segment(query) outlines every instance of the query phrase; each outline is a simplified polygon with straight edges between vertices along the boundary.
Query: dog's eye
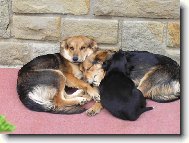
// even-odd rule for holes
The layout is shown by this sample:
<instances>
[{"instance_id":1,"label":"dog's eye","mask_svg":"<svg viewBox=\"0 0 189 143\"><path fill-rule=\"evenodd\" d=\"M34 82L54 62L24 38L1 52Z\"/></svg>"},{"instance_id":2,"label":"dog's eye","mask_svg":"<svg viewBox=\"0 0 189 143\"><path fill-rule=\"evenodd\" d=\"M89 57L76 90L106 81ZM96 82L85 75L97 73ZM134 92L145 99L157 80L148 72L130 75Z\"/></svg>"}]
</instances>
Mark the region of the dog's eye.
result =
<instances>
[{"instance_id":1,"label":"dog's eye","mask_svg":"<svg viewBox=\"0 0 189 143\"><path fill-rule=\"evenodd\" d=\"M91 68L86 68L83 70L87 71Z\"/></svg>"},{"instance_id":2,"label":"dog's eye","mask_svg":"<svg viewBox=\"0 0 189 143\"><path fill-rule=\"evenodd\" d=\"M86 48L83 46L79 49L84 50Z\"/></svg>"},{"instance_id":3,"label":"dog's eye","mask_svg":"<svg viewBox=\"0 0 189 143\"><path fill-rule=\"evenodd\" d=\"M69 47L71 48L69 49L73 51L75 49L73 47Z\"/></svg>"}]
</instances>

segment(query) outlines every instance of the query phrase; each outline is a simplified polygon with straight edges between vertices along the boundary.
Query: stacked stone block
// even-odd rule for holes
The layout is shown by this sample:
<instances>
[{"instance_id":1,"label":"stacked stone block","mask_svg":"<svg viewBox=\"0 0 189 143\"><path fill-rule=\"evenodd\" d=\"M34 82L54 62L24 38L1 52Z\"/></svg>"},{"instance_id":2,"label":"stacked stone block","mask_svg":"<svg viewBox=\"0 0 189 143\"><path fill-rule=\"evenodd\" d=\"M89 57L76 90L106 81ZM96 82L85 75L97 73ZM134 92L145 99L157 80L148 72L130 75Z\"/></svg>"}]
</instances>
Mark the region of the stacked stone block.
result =
<instances>
[{"instance_id":1,"label":"stacked stone block","mask_svg":"<svg viewBox=\"0 0 189 143\"><path fill-rule=\"evenodd\" d=\"M19 67L36 57L40 55L59 52L59 44L61 40L67 37L75 35L85 35L94 38L99 44L101 48L131 50L143 50L168 56L179 62L180 60L180 0L144 0L146 1L138 0L0 0L0 67Z\"/></svg>"}]
</instances>

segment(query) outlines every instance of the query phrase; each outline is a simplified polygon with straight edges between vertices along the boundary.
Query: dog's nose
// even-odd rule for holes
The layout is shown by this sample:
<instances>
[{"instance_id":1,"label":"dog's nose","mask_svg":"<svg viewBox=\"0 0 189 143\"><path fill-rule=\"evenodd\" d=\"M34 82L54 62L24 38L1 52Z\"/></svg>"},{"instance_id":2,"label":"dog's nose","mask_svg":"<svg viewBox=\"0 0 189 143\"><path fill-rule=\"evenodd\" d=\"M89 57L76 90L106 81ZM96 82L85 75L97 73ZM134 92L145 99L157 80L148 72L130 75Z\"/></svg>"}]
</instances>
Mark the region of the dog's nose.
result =
<instances>
[{"instance_id":1,"label":"dog's nose","mask_svg":"<svg viewBox=\"0 0 189 143\"><path fill-rule=\"evenodd\" d=\"M76 61L74 62L78 61L78 57L76 56L74 56L73 59L73 61Z\"/></svg>"}]
</instances>

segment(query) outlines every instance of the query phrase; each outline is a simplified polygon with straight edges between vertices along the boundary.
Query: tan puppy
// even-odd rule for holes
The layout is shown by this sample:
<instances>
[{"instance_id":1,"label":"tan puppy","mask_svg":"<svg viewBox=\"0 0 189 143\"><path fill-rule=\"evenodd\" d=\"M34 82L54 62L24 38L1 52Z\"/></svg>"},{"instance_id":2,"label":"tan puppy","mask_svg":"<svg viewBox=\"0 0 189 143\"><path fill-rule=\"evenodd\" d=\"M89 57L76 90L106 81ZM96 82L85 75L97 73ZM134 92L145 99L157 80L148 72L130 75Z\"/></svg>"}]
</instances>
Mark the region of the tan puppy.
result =
<instances>
[{"instance_id":1,"label":"tan puppy","mask_svg":"<svg viewBox=\"0 0 189 143\"><path fill-rule=\"evenodd\" d=\"M105 76L105 72L102 67L103 62L109 58L111 57L114 52L115 51L105 50L98 50L96 51L88 57L86 59L80 66L80 70L82 71L84 76L84 80L88 82L89 83L94 85L94 90L95 88L98 93L98 87L99 86L101 81L104 77ZM87 115L92 116L93 116L99 113L103 108L100 102L96 102L91 108L87 110Z\"/></svg>"}]
</instances>

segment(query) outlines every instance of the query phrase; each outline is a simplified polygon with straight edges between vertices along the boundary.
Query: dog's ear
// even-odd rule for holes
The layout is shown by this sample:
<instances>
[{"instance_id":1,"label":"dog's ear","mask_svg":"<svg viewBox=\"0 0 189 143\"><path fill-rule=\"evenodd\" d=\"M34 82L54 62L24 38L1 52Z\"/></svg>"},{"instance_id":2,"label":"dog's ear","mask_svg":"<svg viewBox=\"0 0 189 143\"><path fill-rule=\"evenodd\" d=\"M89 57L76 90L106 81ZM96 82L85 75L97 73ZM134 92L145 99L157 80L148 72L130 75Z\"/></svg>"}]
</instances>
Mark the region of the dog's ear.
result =
<instances>
[{"instance_id":1,"label":"dog's ear","mask_svg":"<svg viewBox=\"0 0 189 143\"><path fill-rule=\"evenodd\" d=\"M106 71L108 71L108 70L110 66L111 62L112 61L108 60L106 61L102 64L102 68Z\"/></svg>"},{"instance_id":2,"label":"dog's ear","mask_svg":"<svg viewBox=\"0 0 189 143\"><path fill-rule=\"evenodd\" d=\"M101 51L98 53L97 54L95 58L95 61L103 63L107 58L108 54L108 52L107 51Z\"/></svg>"},{"instance_id":3,"label":"dog's ear","mask_svg":"<svg viewBox=\"0 0 189 143\"><path fill-rule=\"evenodd\" d=\"M67 49L68 48L67 39L69 38L67 38L63 40L60 44L61 49Z\"/></svg>"},{"instance_id":4,"label":"dog's ear","mask_svg":"<svg viewBox=\"0 0 189 143\"><path fill-rule=\"evenodd\" d=\"M122 49L119 49L118 53L122 54L126 54L125 53Z\"/></svg>"},{"instance_id":5,"label":"dog's ear","mask_svg":"<svg viewBox=\"0 0 189 143\"><path fill-rule=\"evenodd\" d=\"M95 51L96 50L98 50L97 42L93 39L90 38L90 40L89 47Z\"/></svg>"},{"instance_id":6,"label":"dog's ear","mask_svg":"<svg viewBox=\"0 0 189 143\"><path fill-rule=\"evenodd\" d=\"M103 63L111 58L114 53L112 51L108 50L104 51L97 52L95 59L97 61Z\"/></svg>"}]
</instances>

